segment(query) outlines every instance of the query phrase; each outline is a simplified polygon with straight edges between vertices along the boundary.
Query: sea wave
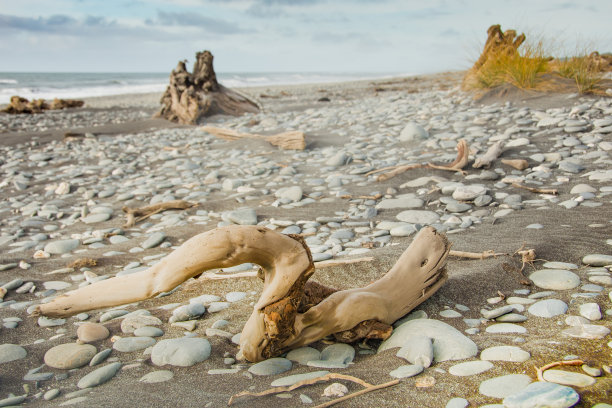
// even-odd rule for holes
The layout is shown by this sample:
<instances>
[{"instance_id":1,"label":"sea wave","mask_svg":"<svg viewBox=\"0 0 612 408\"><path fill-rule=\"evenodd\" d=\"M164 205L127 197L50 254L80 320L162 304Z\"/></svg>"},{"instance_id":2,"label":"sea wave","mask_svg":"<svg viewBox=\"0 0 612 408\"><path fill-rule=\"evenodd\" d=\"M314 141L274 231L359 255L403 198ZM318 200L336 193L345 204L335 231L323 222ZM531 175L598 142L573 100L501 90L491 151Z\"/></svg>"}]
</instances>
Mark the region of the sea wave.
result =
<instances>
[{"instance_id":1,"label":"sea wave","mask_svg":"<svg viewBox=\"0 0 612 408\"><path fill-rule=\"evenodd\" d=\"M0 78L0 84L17 84L18 82L17 80L13 79L6 79Z\"/></svg>"}]
</instances>

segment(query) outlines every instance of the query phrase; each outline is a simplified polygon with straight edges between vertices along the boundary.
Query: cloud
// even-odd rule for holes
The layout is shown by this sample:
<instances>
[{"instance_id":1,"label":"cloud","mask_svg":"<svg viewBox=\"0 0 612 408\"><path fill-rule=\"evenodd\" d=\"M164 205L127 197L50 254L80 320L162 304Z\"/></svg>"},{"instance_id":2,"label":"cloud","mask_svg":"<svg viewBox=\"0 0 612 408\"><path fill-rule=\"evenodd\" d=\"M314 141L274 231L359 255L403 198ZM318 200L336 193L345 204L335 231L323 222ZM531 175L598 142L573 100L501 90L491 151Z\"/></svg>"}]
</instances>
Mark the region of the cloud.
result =
<instances>
[{"instance_id":1,"label":"cloud","mask_svg":"<svg viewBox=\"0 0 612 408\"><path fill-rule=\"evenodd\" d=\"M53 32L60 31L65 27L76 23L75 19L66 15L53 15L47 18L39 17L38 18L22 17L12 15L0 14L0 29L10 29L26 31L45 32Z\"/></svg>"},{"instance_id":2,"label":"cloud","mask_svg":"<svg viewBox=\"0 0 612 408\"><path fill-rule=\"evenodd\" d=\"M236 24L221 19L211 18L198 13L188 12L169 12L158 10L156 19L148 19L144 22L150 26L168 26L191 27L199 28L208 32L220 34L232 34L253 32L253 30L242 27Z\"/></svg>"}]
</instances>

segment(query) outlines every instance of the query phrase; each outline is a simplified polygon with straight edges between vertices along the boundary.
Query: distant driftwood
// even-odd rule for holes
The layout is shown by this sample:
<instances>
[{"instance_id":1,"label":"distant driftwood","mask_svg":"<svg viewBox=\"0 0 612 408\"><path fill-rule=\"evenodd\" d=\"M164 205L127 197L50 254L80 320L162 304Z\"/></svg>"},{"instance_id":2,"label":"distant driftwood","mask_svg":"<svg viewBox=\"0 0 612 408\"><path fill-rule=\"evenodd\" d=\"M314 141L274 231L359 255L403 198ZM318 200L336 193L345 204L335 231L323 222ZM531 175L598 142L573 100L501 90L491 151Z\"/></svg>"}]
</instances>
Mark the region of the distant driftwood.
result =
<instances>
[{"instance_id":1,"label":"distant driftwood","mask_svg":"<svg viewBox=\"0 0 612 408\"><path fill-rule=\"evenodd\" d=\"M213 55L208 51L196 53L196 61L193 68L193 73L188 72L185 65L185 61L180 61L170 76L170 83L161 99L162 108L155 116L183 124L196 124L200 118L218 114L224 114L238 116L248 112L255 113L259 112L258 104L245 96L227 88L218 83L213 67Z\"/></svg>"},{"instance_id":2,"label":"distant driftwood","mask_svg":"<svg viewBox=\"0 0 612 408\"><path fill-rule=\"evenodd\" d=\"M12 96L10 100L10 104L1 111L3 112L13 114L29 114L40 113L46 110L59 110L69 108L76 108L84 106L84 101L80 100L65 99L55 99L49 103L43 99L35 99L31 101L25 98L17 96Z\"/></svg>"}]
</instances>

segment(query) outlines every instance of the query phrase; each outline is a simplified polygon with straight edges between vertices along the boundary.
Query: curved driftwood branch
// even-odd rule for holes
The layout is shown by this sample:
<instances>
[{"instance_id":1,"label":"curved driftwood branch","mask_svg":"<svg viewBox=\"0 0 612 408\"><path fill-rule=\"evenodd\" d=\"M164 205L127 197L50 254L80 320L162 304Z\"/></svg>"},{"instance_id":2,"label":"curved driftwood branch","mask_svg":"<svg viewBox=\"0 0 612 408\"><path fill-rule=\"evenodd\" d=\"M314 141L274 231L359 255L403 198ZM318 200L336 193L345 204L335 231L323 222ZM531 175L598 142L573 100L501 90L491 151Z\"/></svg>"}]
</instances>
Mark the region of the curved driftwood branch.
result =
<instances>
[{"instance_id":1,"label":"curved driftwood branch","mask_svg":"<svg viewBox=\"0 0 612 408\"><path fill-rule=\"evenodd\" d=\"M472 166L475 168L483 168L481 167L489 168L494 161L502 154L504 145L500 140L489 147L487 151L482 155L476 158L475 162Z\"/></svg>"},{"instance_id":2,"label":"curved driftwood branch","mask_svg":"<svg viewBox=\"0 0 612 408\"><path fill-rule=\"evenodd\" d=\"M335 334L349 341L375 336L380 338L388 335L385 328L431 296L446 280L445 264L450 247L445 236L430 227L423 228L390 271L379 280L363 288L337 291L312 282L306 287L306 282L315 271L310 251L301 237L284 235L259 226L229 226L215 229L189 239L183 245L146 271L102 281L65 294L48 303L39 305L33 314L62 317L93 309L114 306L150 298L174 288L188 279L210 269L225 268L249 262L261 265L264 282L263 290L241 334L241 353L249 361L259 361L318 340L328 335Z\"/></svg>"}]
</instances>

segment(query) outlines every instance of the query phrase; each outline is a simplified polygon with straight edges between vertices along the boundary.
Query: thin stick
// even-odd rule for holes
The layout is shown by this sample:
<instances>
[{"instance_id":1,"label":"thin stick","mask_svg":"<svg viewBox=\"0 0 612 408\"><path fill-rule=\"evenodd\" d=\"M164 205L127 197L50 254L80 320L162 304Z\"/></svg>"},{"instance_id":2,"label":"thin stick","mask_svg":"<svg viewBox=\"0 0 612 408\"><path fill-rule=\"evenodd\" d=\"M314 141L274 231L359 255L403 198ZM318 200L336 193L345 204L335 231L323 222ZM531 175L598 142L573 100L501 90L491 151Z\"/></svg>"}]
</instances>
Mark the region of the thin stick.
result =
<instances>
[{"instance_id":1,"label":"thin stick","mask_svg":"<svg viewBox=\"0 0 612 408\"><path fill-rule=\"evenodd\" d=\"M389 382L377 385L371 386L351 394L346 395L337 399L316 406L313 408L324 408L332 406L336 404L358 396L380 389L385 388L399 384L399 380L394 380Z\"/></svg>"},{"instance_id":2,"label":"thin stick","mask_svg":"<svg viewBox=\"0 0 612 408\"><path fill-rule=\"evenodd\" d=\"M516 182L513 182L512 185L514 187L524 189L532 192L546 194L558 195L558 190L556 189L551 189L541 188L531 187L520 184Z\"/></svg>"},{"instance_id":3,"label":"thin stick","mask_svg":"<svg viewBox=\"0 0 612 408\"><path fill-rule=\"evenodd\" d=\"M153 215L167 210L178 209L186 209L194 207L198 205L198 203L194 203L182 200L173 200L139 208L130 208L126 206L121 209L126 215L127 219L123 227L128 228L133 226L137 223Z\"/></svg>"},{"instance_id":4,"label":"thin stick","mask_svg":"<svg viewBox=\"0 0 612 408\"><path fill-rule=\"evenodd\" d=\"M553 362L539 368L535 366L533 367L536 371L537 377L539 381L546 382L546 381L543 377L543 372L553 367L557 366L570 365L574 366L575 365L580 365L584 364L584 360L570 360L568 361L559 361Z\"/></svg>"},{"instance_id":5,"label":"thin stick","mask_svg":"<svg viewBox=\"0 0 612 408\"><path fill-rule=\"evenodd\" d=\"M348 375L333 373L311 379L300 381L290 386L280 387L276 387L262 391L263 392L256 393L248 391L243 391L232 396L228 402L228 406L231 406L236 398L247 396L252 396L257 397L271 395L285 392L289 392L301 387L308 385L312 385L321 382L328 381L332 379L347 380L361 385L367 388L376 387L356 377Z\"/></svg>"},{"instance_id":6,"label":"thin stick","mask_svg":"<svg viewBox=\"0 0 612 408\"><path fill-rule=\"evenodd\" d=\"M414 164L410 165L406 165L400 166L391 171L378 176L376 181L382 182L405 172L409 170L427 167L427 164Z\"/></svg>"},{"instance_id":7,"label":"thin stick","mask_svg":"<svg viewBox=\"0 0 612 408\"><path fill-rule=\"evenodd\" d=\"M500 256L505 255L509 255L505 253L496 253L492 250L485 251L480 253L476 252L471 252L451 250L448 255L462 258L475 259L479 259L483 260L488 258Z\"/></svg>"}]
</instances>

